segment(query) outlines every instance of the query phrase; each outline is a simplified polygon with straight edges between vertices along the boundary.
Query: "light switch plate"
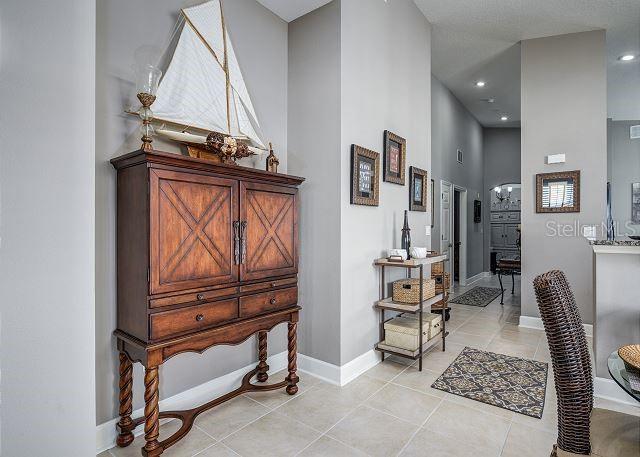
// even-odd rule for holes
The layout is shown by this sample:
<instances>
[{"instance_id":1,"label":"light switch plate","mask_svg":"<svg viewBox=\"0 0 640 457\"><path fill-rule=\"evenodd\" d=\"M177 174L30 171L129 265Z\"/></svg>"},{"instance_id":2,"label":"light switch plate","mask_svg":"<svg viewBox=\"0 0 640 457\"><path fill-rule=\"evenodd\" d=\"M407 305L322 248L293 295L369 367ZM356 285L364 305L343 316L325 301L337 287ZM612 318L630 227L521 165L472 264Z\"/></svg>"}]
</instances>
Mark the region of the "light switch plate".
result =
<instances>
[{"instance_id":1,"label":"light switch plate","mask_svg":"<svg viewBox=\"0 0 640 457\"><path fill-rule=\"evenodd\" d=\"M428 226L425 226L425 235L427 236L431 236L431 229L430 225L426 225Z\"/></svg>"}]
</instances>

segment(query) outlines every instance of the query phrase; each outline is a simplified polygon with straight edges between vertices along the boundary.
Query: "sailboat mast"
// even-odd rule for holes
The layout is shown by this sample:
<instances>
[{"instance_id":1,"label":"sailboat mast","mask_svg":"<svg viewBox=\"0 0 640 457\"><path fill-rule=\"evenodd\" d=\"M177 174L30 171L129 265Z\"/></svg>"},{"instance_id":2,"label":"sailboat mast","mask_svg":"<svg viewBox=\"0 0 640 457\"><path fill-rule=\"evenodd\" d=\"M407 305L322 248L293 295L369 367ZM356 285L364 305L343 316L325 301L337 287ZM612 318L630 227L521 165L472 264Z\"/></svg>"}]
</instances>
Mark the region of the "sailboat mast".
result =
<instances>
[{"instance_id":1,"label":"sailboat mast","mask_svg":"<svg viewBox=\"0 0 640 457\"><path fill-rule=\"evenodd\" d=\"M223 9L222 0L220 0L220 7L221 21L223 42L224 58L223 68L225 73L226 85L226 103L227 125L229 135L231 135L231 129L230 94L230 88L231 88L229 72L228 64L227 37L224 16Z\"/></svg>"}]
</instances>

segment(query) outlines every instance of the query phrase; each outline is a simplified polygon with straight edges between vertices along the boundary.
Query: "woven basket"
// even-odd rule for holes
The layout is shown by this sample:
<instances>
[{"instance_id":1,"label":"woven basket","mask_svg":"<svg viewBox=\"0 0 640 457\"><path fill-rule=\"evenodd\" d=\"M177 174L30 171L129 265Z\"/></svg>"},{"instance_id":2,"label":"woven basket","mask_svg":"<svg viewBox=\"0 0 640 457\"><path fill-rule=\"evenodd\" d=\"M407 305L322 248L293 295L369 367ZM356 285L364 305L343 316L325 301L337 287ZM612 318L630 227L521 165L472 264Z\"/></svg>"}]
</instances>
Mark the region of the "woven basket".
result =
<instances>
[{"instance_id":1,"label":"woven basket","mask_svg":"<svg viewBox=\"0 0 640 457\"><path fill-rule=\"evenodd\" d=\"M395 302L416 304L420 302L420 279L416 278L412 279L406 279L395 281L393 284L393 289L392 300ZM423 300L431 298L435 295L435 280L431 279L424 279L423 284Z\"/></svg>"},{"instance_id":2,"label":"woven basket","mask_svg":"<svg viewBox=\"0 0 640 457\"><path fill-rule=\"evenodd\" d=\"M436 294L437 293L441 293L443 292L442 281L442 275L441 277L439 272L438 274L432 272L432 277L435 281ZM450 284L450 274L447 272L444 273L444 278L445 288L449 290Z\"/></svg>"},{"instance_id":3,"label":"woven basket","mask_svg":"<svg viewBox=\"0 0 640 457\"><path fill-rule=\"evenodd\" d=\"M443 262L438 262L431 265L431 270L432 278L434 274L441 274L443 270Z\"/></svg>"}]
</instances>

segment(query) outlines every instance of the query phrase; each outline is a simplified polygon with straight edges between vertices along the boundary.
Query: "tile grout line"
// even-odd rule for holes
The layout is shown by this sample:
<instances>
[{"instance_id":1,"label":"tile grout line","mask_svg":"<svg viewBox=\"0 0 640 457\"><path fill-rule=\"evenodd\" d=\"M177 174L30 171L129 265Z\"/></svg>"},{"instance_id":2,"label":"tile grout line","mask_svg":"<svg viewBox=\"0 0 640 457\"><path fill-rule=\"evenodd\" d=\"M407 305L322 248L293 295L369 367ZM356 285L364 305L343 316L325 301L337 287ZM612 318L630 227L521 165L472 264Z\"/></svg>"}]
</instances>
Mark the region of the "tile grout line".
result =
<instances>
[{"instance_id":1,"label":"tile grout line","mask_svg":"<svg viewBox=\"0 0 640 457\"><path fill-rule=\"evenodd\" d=\"M406 449L411 442L415 437L423 428L432 416L440 407L444 401L444 397L442 397L436 406L422 423L412 435L396 455L396 456L400 456Z\"/></svg>"},{"instance_id":2,"label":"tile grout line","mask_svg":"<svg viewBox=\"0 0 640 457\"><path fill-rule=\"evenodd\" d=\"M218 443L215 439L214 442L208 446L203 449L202 449L194 454L191 455L191 457L195 457L201 454L212 447L218 444ZM208 436L210 436L209 434Z\"/></svg>"},{"instance_id":3,"label":"tile grout line","mask_svg":"<svg viewBox=\"0 0 640 457\"><path fill-rule=\"evenodd\" d=\"M263 414L234 431L235 432L230 433L218 441L224 445L223 440L227 439L231 436L236 434L250 425L268 415L274 412L279 408L293 399L301 397L303 394L317 387L315 385L308 388L310 389L306 389L298 395L294 396L280 405L272 409L271 409L266 405L256 400L252 399L251 400L259 404L268 410ZM288 418L298 423L319 433L321 432L301 422L289 417L289 416L284 415ZM234 449L227 445L224 446L227 447L233 451L237 453ZM194 424L197 428L203 431L201 428ZM209 434L205 432L209 437Z\"/></svg>"},{"instance_id":4,"label":"tile grout line","mask_svg":"<svg viewBox=\"0 0 640 457\"><path fill-rule=\"evenodd\" d=\"M511 430L512 424L513 426L513 421L509 421L509 426L501 447L500 450L499 456L502 456L505 447L508 439L509 434Z\"/></svg>"}]
</instances>

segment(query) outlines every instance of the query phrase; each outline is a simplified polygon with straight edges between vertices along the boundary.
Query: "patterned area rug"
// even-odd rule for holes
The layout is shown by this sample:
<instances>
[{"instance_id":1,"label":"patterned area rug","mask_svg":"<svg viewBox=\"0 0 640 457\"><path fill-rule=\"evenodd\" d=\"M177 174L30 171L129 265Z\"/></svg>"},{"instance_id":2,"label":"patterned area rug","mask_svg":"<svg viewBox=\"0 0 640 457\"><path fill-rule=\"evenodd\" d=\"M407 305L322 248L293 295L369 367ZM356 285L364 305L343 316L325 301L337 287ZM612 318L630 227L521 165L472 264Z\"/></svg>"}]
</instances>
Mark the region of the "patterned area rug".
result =
<instances>
[{"instance_id":1,"label":"patterned area rug","mask_svg":"<svg viewBox=\"0 0 640 457\"><path fill-rule=\"evenodd\" d=\"M450 299L450 303L455 303L464 305L485 307L498 296L501 294L501 290L497 288L477 286L459 296Z\"/></svg>"},{"instance_id":2,"label":"patterned area rug","mask_svg":"<svg viewBox=\"0 0 640 457\"><path fill-rule=\"evenodd\" d=\"M456 359L435 382L431 387L456 395L468 398L536 418L541 418L544 409L547 379L548 363L519 358L466 347Z\"/></svg>"}]
</instances>

